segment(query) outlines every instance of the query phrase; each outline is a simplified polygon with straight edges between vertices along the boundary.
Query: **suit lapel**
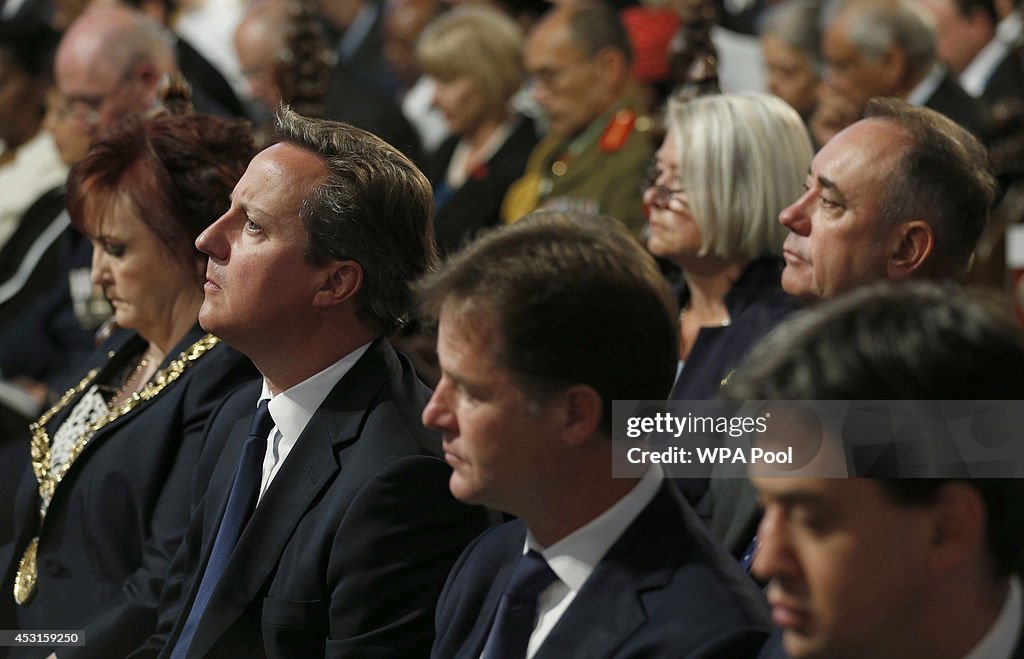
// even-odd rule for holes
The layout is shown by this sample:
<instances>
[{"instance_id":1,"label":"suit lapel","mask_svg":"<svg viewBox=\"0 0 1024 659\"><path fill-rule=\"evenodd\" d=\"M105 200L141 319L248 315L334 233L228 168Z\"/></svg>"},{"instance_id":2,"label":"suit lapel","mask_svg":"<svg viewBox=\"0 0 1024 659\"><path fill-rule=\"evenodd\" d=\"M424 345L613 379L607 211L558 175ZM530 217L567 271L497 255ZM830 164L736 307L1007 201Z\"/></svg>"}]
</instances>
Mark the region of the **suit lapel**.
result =
<instances>
[{"instance_id":1,"label":"suit lapel","mask_svg":"<svg viewBox=\"0 0 1024 659\"><path fill-rule=\"evenodd\" d=\"M198 657L203 655L257 597L275 569L282 554L294 531L320 492L332 483L341 466L338 453L348 444L357 440L363 419L389 377L399 366L396 356L388 344L377 341L339 382L311 418L244 529L196 632L191 649ZM222 459L215 473L224 478L217 492L215 522L208 523L205 530L202 565L204 569L226 505L239 456L252 416L237 423L230 438L231 454Z\"/></svg>"},{"instance_id":2,"label":"suit lapel","mask_svg":"<svg viewBox=\"0 0 1024 659\"><path fill-rule=\"evenodd\" d=\"M669 584L679 559L678 547L663 541L664 534L684 531L673 520L678 518L678 503L673 501L670 482L665 482L653 500L627 529L601 561L538 650L535 659L556 659L569 656L596 658L608 656L647 621L643 599L644 593L664 587Z\"/></svg>"},{"instance_id":3,"label":"suit lapel","mask_svg":"<svg viewBox=\"0 0 1024 659\"><path fill-rule=\"evenodd\" d=\"M514 555L513 560L502 565L498 570L495 575L490 588L482 604L474 627L454 659L476 659L480 657L493 624L500 598L511 576L516 560L521 552L524 540L520 539L519 544L520 551Z\"/></svg>"},{"instance_id":4,"label":"suit lapel","mask_svg":"<svg viewBox=\"0 0 1024 659\"><path fill-rule=\"evenodd\" d=\"M68 468L69 474L79 468L88 454L92 452L126 423L164 396L177 382L172 382L153 399L139 401L130 411L106 424L95 432L72 463ZM93 382L105 382L114 373L124 368L128 359L140 352L145 347L145 341L139 334L133 334L116 349L116 353L103 365ZM179 354L205 335L197 324L168 354L158 368L158 372L168 366ZM55 433L81 400L84 390L54 419L46 427ZM59 482L55 487L51 506L59 505L62 489Z\"/></svg>"}]
</instances>

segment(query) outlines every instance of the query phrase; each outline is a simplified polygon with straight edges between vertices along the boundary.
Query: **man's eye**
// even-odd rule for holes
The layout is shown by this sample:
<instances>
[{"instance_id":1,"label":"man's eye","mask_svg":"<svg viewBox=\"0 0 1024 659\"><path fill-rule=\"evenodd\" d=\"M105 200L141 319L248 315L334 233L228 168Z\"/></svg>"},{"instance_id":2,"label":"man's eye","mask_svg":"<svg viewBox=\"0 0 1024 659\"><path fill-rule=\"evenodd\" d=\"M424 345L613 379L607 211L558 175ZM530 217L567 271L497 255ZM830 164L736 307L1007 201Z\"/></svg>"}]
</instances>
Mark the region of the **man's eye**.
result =
<instances>
[{"instance_id":1,"label":"man's eye","mask_svg":"<svg viewBox=\"0 0 1024 659\"><path fill-rule=\"evenodd\" d=\"M823 208L830 209L834 209L839 207L838 203L824 196L819 196L820 203Z\"/></svg>"},{"instance_id":2,"label":"man's eye","mask_svg":"<svg viewBox=\"0 0 1024 659\"><path fill-rule=\"evenodd\" d=\"M245 226L246 230L251 233L258 233L262 231L262 227L257 223L251 219L247 219Z\"/></svg>"}]
</instances>

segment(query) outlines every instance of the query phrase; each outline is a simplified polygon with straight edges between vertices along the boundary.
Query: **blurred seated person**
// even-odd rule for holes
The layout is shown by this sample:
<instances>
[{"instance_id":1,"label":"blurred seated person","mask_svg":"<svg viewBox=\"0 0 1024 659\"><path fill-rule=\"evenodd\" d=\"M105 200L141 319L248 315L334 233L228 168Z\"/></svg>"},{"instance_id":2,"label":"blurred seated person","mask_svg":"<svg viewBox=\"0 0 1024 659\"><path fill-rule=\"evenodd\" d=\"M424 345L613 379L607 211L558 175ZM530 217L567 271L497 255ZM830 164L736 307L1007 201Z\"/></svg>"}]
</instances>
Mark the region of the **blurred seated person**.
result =
<instances>
[{"instance_id":1,"label":"blurred seated person","mask_svg":"<svg viewBox=\"0 0 1024 659\"><path fill-rule=\"evenodd\" d=\"M16 231L23 214L40 195L62 184L68 170L60 160L51 136L42 126L46 108L45 97L49 85L52 56L59 36L44 23L22 21L0 22L0 97L0 191L0 248L4 245ZM7 261L0 263L1 270Z\"/></svg>"},{"instance_id":2,"label":"blurred seated person","mask_svg":"<svg viewBox=\"0 0 1024 659\"><path fill-rule=\"evenodd\" d=\"M195 237L229 207L231 191L255 151L247 124L200 114L129 120L99 140L70 172L68 202L72 223L88 235L93 245L92 277L111 302L120 328L95 354L90 370L31 426L33 463L21 480L15 504L15 538L0 554L6 597L0 599L0 625L8 629L83 629L91 656L123 656L154 630L158 588L188 524L192 467L199 453L201 433L208 415L235 386L257 375L249 361L197 326L198 311L204 299L205 259L194 247ZM40 647L15 649L11 656L35 656Z\"/></svg>"},{"instance_id":3,"label":"blurred seated person","mask_svg":"<svg viewBox=\"0 0 1024 659\"><path fill-rule=\"evenodd\" d=\"M616 12L603 3L575 3L553 7L534 27L527 38L524 59L534 98L543 109L549 122L549 134L534 148L522 177L510 186L502 207L502 220L510 224L534 209L606 214L621 220L638 236L646 225L641 186L643 171L654 149L647 132L651 122L643 116L632 75L633 50L626 30Z\"/></svg>"},{"instance_id":4,"label":"blurred seated person","mask_svg":"<svg viewBox=\"0 0 1024 659\"><path fill-rule=\"evenodd\" d=\"M684 103L671 103L667 115L668 134L657 154L653 181L643 197L650 208L650 229L647 245L652 253L681 267L684 283L679 299L679 356L681 369L672 394L675 399L707 399L715 397L724 378L754 344L797 307L797 302L782 291L780 280L782 269L781 250L786 231L775 219L800 190L813 154L807 131L796 112L779 99L763 93L707 95Z\"/></svg>"},{"instance_id":5,"label":"blurred seated person","mask_svg":"<svg viewBox=\"0 0 1024 659\"><path fill-rule=\"evenodd\" d=\"M1020 558L1024 539L1024 480L1017 478L795 478L754 474L753 482L764 510L753 565L753 574L768 581L767 594L779 630L761 655L764 659L870 658L875 659L1013 659L1024 656L1024 633ZM734 400L983 400L1024 398L1024 335L1001 306L974 291L928 282L898 282L865 287L794 317L761 344L734 377L727 395Z\"/></svg>"},{"instance_id":6,"label":"blurred seated person","mask_svg":"<svg viewBox=\"0 0 1024 659\"><path fill-rule=\"evenodd\" d=\"M47 396L47 388L66 383L66 379L77 374L94 347L91 328L83 328L76 319L68 291L71 272L84 268L87 277L92 252L87 239L71 227L65 208L64 185L68 168L88 149L88 138L69 131L67 104L51 89L50 69L59 36L44 24L0 23L0 68L6 72L4 85L11 93L0 93L0 128L9 147L5 154L14 159L0 169L0 187L4 201L13 207L29 204L15 219L12 233L0 249L0 378L12 381L27 391L41 406ZM24 136L34 131L26 143Z\"/></svg>"},{"instance_id":7,"label":"blurred seated person","mask_svg":"<svg viewBox=\"0 0 1024 659\"><path fill-rule=\"evenodd\" d=\"M400 85L397 97L403 114L417 133L425 158L432 156L445 138L449 135L447 123L442 113L433 104L435 81L422 73L416 53L417 42L424 29L443 10L439 0L386 0L384 4L383 35L383 52Z\"/></svg>"},{"instance_id":8,"label":"blurred seated person","mask_svg":"<svg viewBox=\"0 0 1024 659\"><path fill-rule=\"evenodd\" d=\"M395 102L360 79L352 64L335 60L321 21L307 3L291 0L262 0L251 5L235 31L234 44L257 116L261 146L268 144L273 132L272 114L281 102L306 116L342 121L371 132L397 147L414 160L420 157L419 139Z\"/></svg>"},{"instance_id":9,"label":"blurred seated person","mask_svg":"<svg viewBox=\"0 0 1024 659\"><path fill-rule=\"evenodd\" d=\"M787 0L768 9L762 20L760 31L761 47L765 62L768 88L771 93L779 97L796 110L807 123L817 103L822 67L820 52L819 17L821 3L817 0Z\"/></svg>"},{"instance_id":10,"label":"blurred seated person","mask_svg":"<svg viewBox=\"0 0 1024 659\"><path fill-rule=\"evenodd\" d=\"M442 143L427 172L435 190L435 230L439 250L444 254L452 252L483 228L499 224L501 202L509 185L522 175L531 152L537 141L532 121L515 114L508 105L524 80L522 53L523 35L517 24L498 9L482 6L455 8L427 26L419 42L417 52L423 71L437 82L433 103L444 113L452 136Z\"/></svg>"},{"instance_id":11,"label":"blurred seated person","mask_svg":"<svg viewBox=\"0 0 1024 659\"><path fill-rule=\"evenodd\" d=\"M943 114L978 136L985 137L987 130L983 109L979 102L967 94L937 58L935 29L924 10L911 0L839 0L827 10L821 49L826 69L818 105L810 122L816 144L824 145L838 132L862 117L869 100L876 97L894 97L914 105L927 107Z\"/></svg>"}]
</instances>

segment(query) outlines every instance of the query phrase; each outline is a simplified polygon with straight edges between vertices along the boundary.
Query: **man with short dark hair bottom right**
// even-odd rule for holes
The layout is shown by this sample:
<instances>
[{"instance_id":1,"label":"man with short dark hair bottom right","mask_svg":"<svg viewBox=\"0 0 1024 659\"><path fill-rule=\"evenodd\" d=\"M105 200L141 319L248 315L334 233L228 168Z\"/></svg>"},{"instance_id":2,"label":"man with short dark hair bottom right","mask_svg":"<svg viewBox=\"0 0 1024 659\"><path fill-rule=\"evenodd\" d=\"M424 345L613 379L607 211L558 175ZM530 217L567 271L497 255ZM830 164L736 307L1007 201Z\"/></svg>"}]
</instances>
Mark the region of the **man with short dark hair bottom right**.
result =
<instances>
[{"instance_id":1,"label":"man with short dark hair bottom right","mask_svg":"<svg viewBox=\"0 0 1024 659\"><path fill-rule=\"evenodd\" d=\"M1024 609L1020 573L1024 533L1024 479L967 479L781 478L755 474L753 481L765 511L758 532L759 547L753 565L754 574L768 581L767 595L780 631L761 655L773 659L1021 659L1024 655ZM779 327L736 373L726 395L734 399L855 400L892 399L941 400L1024 399L1024 335L999 309L953 286L922 282L870 287L812 309Z\"/></svg>"}]
</instances>

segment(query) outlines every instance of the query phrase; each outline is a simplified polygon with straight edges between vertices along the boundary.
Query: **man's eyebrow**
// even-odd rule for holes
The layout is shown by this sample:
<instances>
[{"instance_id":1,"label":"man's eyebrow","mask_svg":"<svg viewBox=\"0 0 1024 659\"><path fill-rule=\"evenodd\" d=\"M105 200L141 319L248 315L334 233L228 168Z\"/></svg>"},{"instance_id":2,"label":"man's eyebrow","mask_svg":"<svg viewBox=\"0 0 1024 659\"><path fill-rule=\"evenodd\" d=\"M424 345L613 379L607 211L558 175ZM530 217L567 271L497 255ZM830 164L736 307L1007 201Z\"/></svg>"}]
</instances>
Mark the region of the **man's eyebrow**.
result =
<instances>
[{"instance_id":1,"label":"man's eyebrow","mask_svg":"<svg viewBox=\"0 0 1024 659\"><path fill-rule=\"evenodd\" d=\"M247 215L251 217L256 217L265 218L269 215L259 207L259 206L237 200L232 192L229 196L229 200L231 205L239 207L244 210Z\"/></svg>"},{"instance_id":2,"label":"man's eyebrow","mask_svg":"<svg viewBox=\"0 0 1024 659\"><path fill-rule=\"evenodd\" d=\"M756 498L759 506L763 508L768 503L775 503L784 505L788 507L800 505L806 506L821 505L823 498L818 494L802 490L795 491L776 493L758 493Z\"/></svg>"}]
</instances>

